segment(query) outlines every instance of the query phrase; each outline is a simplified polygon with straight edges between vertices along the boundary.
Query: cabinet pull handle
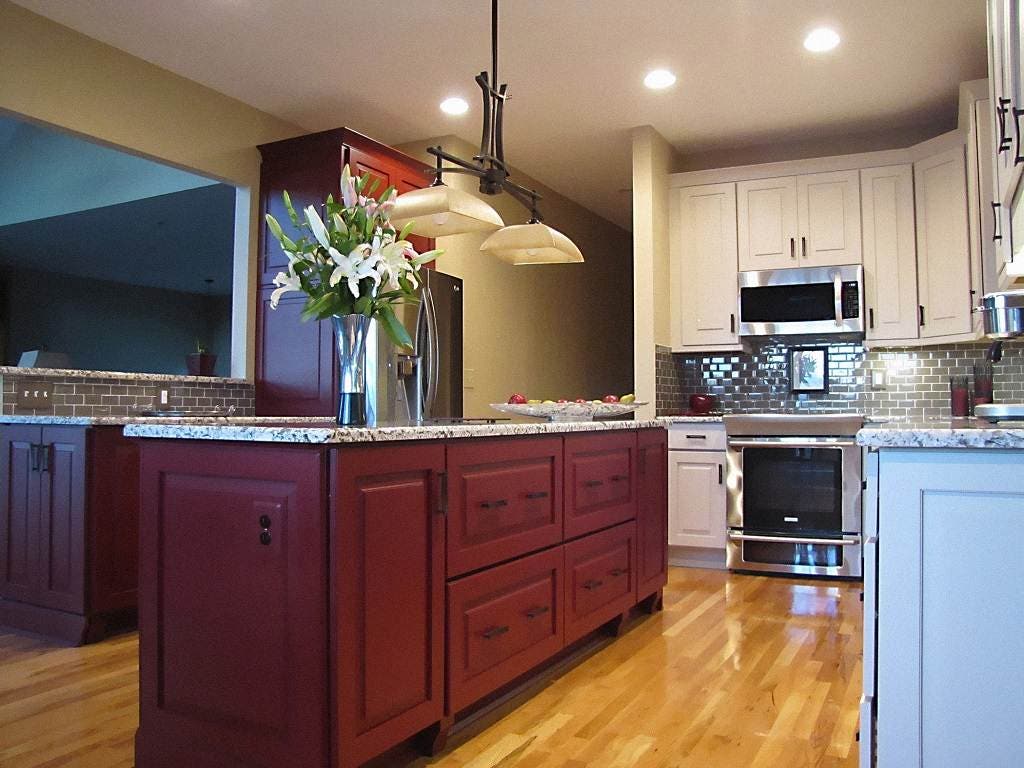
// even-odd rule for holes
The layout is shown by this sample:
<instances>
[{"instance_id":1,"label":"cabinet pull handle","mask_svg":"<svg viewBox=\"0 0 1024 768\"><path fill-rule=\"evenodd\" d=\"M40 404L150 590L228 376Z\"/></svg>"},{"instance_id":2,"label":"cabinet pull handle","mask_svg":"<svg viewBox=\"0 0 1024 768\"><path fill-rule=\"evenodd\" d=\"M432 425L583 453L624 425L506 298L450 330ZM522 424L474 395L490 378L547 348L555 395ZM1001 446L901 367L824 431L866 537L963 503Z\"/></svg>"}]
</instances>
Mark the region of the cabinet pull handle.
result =
<instances>
[{"instance_id":1,"label":"cabinet pull handle","mask_svg":"<svg viewBox=\"0 0 1024 768\"><path fill-rule=\"evenodd\" d=\"M536 491L534 492L529 492L525 494L526 499L530 499L530 500L547 498L549 495L547 491Z\"/></svg>"},{"instance_id":2,"label":"cabinet pull handle","mask_svg":"<svg viewBox=\"0 0 1024 768\"><path fill-rule=\"evenodd\" d=\"M482 633L482 636L486 639L491 639L507 633L511 628L507 625L503 625L499 626L494 626L489 628Z\"/></svg>"},{"instance_id":3,"label":"cabinet pull handle","mask_svg":"<svg viewBox=\"0 0 1024 768\"><path fill-rule=\"evenodd\" d=\"M686 439L701 440L706 440L708 436L701 434L686 434L685 437Z\"/></svg>"},{"instance_id":4,"label":"cabinet pull handle","mask_svg":"<svg viewBox=\"0 0 1024 768\"><path fill-rule=\"evenodd\" d=\"M613 577L618 577L629 573L629 569L616 568L609 571L609 575Z\"/></svg>"},{"instance_id":5,"label":"cabinet pull handle","mask_svg":"<svg viewBox=\"0 0 1024 768\"><path fill-rule=\"evenodd\" d=\"M30 444L29 448L30 462L30 469L33 473L39 470L39 450L42 446L35 444Z\"/></svg>"},{"instance_id":6,"label":"cabinet pull handle","mask_svg":"<svg viewBox=\"0 0 1024 768\"><path fill-rule=\"evenodd\" d=\"M629 481L629 475L617 474L610 477L611 481L616 482Z\"/></svg>"},{"instance_id":7,"label":"cabinet pull handle","mask_svg":"<svg viewBox=\"0 0 1024 768\"><path fill-rule=\"evenodd\" d=\"M722 464L717 464L718 472L718 484L721 485L723 484L723 477L724 473Z\"/></svg>"},{"instance_id":8,"label":"cabinet pull handle","mask_svg":"<svg viewBox=\"0 0 1024 768\"><path fill-rule=\"evenodd\" d=\"M993 217L993 234L992 238L993 242L1000 241L1003 237L999 232L999 219L998 210L1001 206L1001 203L997 202L991 202Z\"/></svg>"},{"instance_id":9,"label":"cabinet pull handle","mask_svg":"<svg viewBox=\"0 0 1024 768\"><path fill-rule=\"evenodd\" d=\"M584 487L591 488L602 486L604 484L604 480L588 480L583 483Z\"/></svg>"},{"instance_id":10,"label":"cabinet pull handle","mask_svg":"<svg viewBox=\"0 0 1024 768\"><path fill-rule=\"evenodd\" d=\"M581 585L590 592L597 589L603 585L603 581L599 580L588 580Z\"/></svg>"},{"instance_id":11,"label":"cabinet pull handle","mask_svg":"<svg viewBox=\"0 0 1024 768\"><path fill-rule=\"evenodd\" d=\"M527 610L525 614L528 619L533 619L545 614L550 611L550 606L537 606Z\"/></svg>"},{"instance_id":12,"label":"cabinet pull handle","mask_svg":"<svg viewBox=\"0 0 1024 768\"><path fill-rule=\"evenodd\" d=\"M735 314L731 312L730 317L730 333L733 334L735 333Z\"/></svg>"},{"instance_id":13,"label":"cabinet pull handle","mask_svg":"<svg viewBox=\"0 0 1024 768\"><path fill-rule=\"evenodd\" d=\"M1011 102L1009 98L1000 97L997 102L996 111L998 126L999 145L996 152L999 154L1010 149L1011 143L1009 138L1006 134L1005 118L1008 111L1007 107Z\"/></svg>"},{"instance_id":14,"label":"cabinet pull handle","mask_svg":"<svg viewBox=\"0 0 1024 768\"><path fill-rule=\"evenodd\" d=\"M874 312L873 308L868 308L869 320L869 329L874 329Z\"/></svg>"},{"instance_id":15,"label":"cabinet pull handle","mask_svg":"<svg viewBox=\"0 0 1024 768\"><path fill-rule=\"evenodd\" d=\"M50 444L42 444L38 446L38 471L42 473L49 472L50 466L50 456L52 445Z\"/></svg>"},{"instance_id":16,"label":"cabinet pull handle","mask_svg":"<svg viewBox=\"0 0 1024 768\"><path fill-rule=\"evenodd\" d=\"M435 509L437 514L447 515L448 509L448 476L446 471L437 472L435 478Z\"/></svg>"},{"instance_id":17,"label":"cabinet pull handle","mask_svg":"<svg viewBox=\"0 0 1024 768\"><path fill-rule=\"evenodd\" d=\"M795 248L795 238L791 237L790 240L790 253L791 259L796 259Z\"/></svg>"},{"instance_id":18,"label":"cabinet pull handle","mask_svg":"<svg viewBox=\"0 0 1024 768\"><path fill-rule=\"evenodd\" d=\"M919 305L919 324L920 328L925 326L925 309L924 305Z\"/></svg>"},{"instance_id":19,"label":"cabinet pull handle","mask_svg":"<svg viewBox=\"0 0 1024 768\"><path fill-rule=\"evenodd\" d=\"M801 257L805 259L807 258L807 240L806 236L801 236Z\"/></svg>"},{"instance_id":20,"label":"cabinet pull handle","mask_svg":"<svg viewBox=\"0 0 1024 768\"><path fill-rule=\"evenodd\" d=\"M1016 143L1016 149L1014 153L1014 165L1024 163L1024 157L1022 157L1020 152L1021 148L1021 132L1019 120L1022 114L1024 116L1024 110L1014 107L1012 110L1014 120L1014 124Z\"/></svg>"},{"instance_id":21,"label":"cabinet pull handle","mask_svg":"<svg viewBox=\"0 0 1024 768\"><path fill-rule=\"evenodd\" d=\"M484 501L480 503L480 507L487 509L495 509L504 507L509 505L507 499L498 499L493 501Z\"/></svg>"}]
</instances>

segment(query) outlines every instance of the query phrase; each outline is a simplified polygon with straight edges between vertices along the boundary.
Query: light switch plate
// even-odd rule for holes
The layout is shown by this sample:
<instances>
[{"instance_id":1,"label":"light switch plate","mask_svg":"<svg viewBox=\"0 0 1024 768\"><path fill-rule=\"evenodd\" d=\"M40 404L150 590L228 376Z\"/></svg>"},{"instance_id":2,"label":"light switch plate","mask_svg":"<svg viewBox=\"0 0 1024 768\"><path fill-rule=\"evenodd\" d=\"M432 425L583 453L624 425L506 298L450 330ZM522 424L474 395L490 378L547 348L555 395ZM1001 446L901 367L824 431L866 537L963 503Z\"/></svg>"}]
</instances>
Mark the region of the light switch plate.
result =
<instances>
[{"instance_id":1,"label":"light switch plate","mask_svg":"<svg viewBox=\"0 0 1024 768\"><path fill-rule=\"evenodd\" d=\"M475 369L465 368L463 372L463 389L474 389L476 385L475 378Z\"/></svg>"}]
</instances>

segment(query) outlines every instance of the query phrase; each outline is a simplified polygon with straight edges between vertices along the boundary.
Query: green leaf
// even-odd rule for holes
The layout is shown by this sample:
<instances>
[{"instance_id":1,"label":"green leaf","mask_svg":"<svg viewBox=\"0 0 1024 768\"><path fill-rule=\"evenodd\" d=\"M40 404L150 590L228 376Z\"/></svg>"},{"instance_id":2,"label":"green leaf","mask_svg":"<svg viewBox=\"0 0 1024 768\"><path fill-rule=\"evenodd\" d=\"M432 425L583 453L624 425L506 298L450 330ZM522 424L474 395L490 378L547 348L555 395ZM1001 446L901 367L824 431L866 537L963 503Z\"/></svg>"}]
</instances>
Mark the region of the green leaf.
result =
<instances>
[{"instance_id":1,"label":"green leaf","mask_svg":"<svg viewBox=\"0 0 1024 768\"><path fill-rule=\"evenodd\" d=\"M396 346L408 348L412 346L412 341L406 329L398 319L391 307L386 305L379 310L379 317L385 330L389 337Z\"/></svg>"},{"instance_id":2,"label":"green leaf","mask_svg":"<svg viewBox=\"0 0 1024 768\"><path fill-rule=\"evenodd\" d=\"M408 221L403 227L400 233L396 239L400 241L407 240L408 236L412 233L412 230L415 224L415 221Z\"/></svg>"},{"instance_id":3,"label":"green leaf","mask_svg":"<svg viewBox=\"0 0 1024 768\"><path fill-rule=\"evenodd\" d=\"M373 194L380 184L380 178L372 178L368 187L364 193L362 194L366 197L373 197Z\"/></svg>"},{"instance_id":4,"label":"green leaf","mask_svg":"<svg viewBox=\"0 0 1024 768\"><path fill-rule=\"evenodd\" d=\"M373 300L371 296L367 295L363 295L355 302L354 307L355 313L370 316L372 310Z\"/></svg>"},{"instance_id":5,"label":"green leaf","mask_svg":"<svg viewBox=\"0 0 1024 768\"><path fill-rule=\"evenodd\" d=\"M311 297L304 307L301 314L301 320L306 321L313 319L320 319L326 316L333 314L332 309L338 301L338 296L334 292L326 293L317 298Z\"/></svg>"},{"instance_id":6,"label":"green leaf","mask_svg":"<svg viewBox=\"0 0 1024 768\"><path fill-rule=\"evenodd\" d=\"M381 194L381 195L376 198L378 201L382 201L386 200L391 193L396 188L392 185L388 185L385 189Z\"/></svg>"}]
</instances>

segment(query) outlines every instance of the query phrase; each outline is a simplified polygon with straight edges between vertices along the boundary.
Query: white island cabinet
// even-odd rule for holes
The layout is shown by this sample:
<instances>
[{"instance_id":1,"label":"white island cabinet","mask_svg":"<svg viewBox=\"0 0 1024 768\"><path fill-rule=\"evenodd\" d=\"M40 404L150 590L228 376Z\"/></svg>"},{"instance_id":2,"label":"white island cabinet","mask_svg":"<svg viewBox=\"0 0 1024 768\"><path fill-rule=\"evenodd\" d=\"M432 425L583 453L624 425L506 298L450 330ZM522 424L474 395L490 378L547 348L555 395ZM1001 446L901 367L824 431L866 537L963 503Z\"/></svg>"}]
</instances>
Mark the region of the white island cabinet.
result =
<instances>
[{"instance_id":1,"label":"white island cabinet","mask_svg":"<svg viewBox=\"0 0 1024 768\"><path fill-rule=\"evenodd\" d=\"M1024 446L1024 430L966 429L939 430L930 425L918 431L918 447L883 447L868 461L868 494L877 490L877 533L870 531L873 510L866 515L864 696L861 709L861 768L999 768L1021 764L1019 743L1024 714L1024 605L1017 538L1024 515L1024 450L1003 448L1017 442ZM862 443L871 446L871 433L883 435L882 428L861 432ZM972 447L987 440L992 447Z\"/></svg>"}]
</instances>

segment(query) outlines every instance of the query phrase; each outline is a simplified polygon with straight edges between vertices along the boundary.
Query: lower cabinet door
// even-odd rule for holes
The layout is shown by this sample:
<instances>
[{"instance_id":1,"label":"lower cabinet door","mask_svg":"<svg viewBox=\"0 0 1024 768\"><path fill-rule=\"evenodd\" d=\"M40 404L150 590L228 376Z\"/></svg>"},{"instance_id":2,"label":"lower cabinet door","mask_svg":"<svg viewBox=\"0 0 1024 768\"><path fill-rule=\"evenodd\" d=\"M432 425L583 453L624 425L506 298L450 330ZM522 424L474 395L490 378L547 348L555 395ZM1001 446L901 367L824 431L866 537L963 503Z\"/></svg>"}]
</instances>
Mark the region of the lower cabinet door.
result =
<instances>
[{"instance_id":1,"label":"lower cabinet door","mask_svg":"<svg viewBox=\"0 0 1024 768\"><path fill-rule=\"evenodd\" d=\"M567 435L565 439L565 514L564 530L565 538L574 538L634 518L636 513L636 481L634 467L637 444L635 431Z\"/></svg>"},{"instance_id":2,"label":"lower cabinet door","mask_svg":"<svg viewBox=\"0 0 1024 768\"><path fill-rule=\"evenodd\" d=\"M566 570L565 593L566 616L565 639L567 644L576 640L635 605L636 551L636 523L632 521L564 545Z\"/></svg>"},{"instance_id":3,"label":"lower cabinet door","mask_svg":"<svg viewBox=\"0 0 1024 768\"><path fill-rule=\"evenodd\" d=\"M453 714L526 672L561 649L563 645L563 548L556 547L452 582L448 586L448 665L449 712Z\"/></svg>"},{"instance_id":4,"label":"lower cabinet door","mask_svg":"<svg viewBox=\"0 0 1024 768\"><path fill-rule=\"evenodd\" d=\"M440 474L446 468L444 443L417 441L403 446L387 445L345 448L335 451L331 565L331 657L337 701L334 716L336 768L354 768L439 720L444 716L444 645L445 529L442 511Z\"/></svg>"}]
</instances>

